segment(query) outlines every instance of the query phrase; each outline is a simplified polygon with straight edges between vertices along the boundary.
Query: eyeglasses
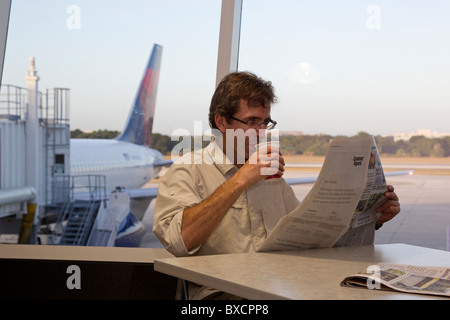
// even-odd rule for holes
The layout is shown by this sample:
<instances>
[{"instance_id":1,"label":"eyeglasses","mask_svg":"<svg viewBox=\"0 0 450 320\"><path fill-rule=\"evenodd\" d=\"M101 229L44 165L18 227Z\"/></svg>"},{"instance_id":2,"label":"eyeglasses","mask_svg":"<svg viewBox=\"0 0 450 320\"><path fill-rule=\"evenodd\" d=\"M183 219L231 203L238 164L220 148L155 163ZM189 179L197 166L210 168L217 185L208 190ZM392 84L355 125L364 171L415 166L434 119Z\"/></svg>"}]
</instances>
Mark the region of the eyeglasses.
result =
<instances>
[{"instance_id":1,"label":"eyeglasses","mask_svg":"<svg viewBox=\"0 0 450 320\"><path fill-rule=\"evenodd\" d=\"M264 125L265 129L268 130L274 129L277 123L277 122L271 119L265 120L266 121L261 121L254 119L249 120L245 121L238 119L232 116L229 117L232 118L232 119L247 125L248 126L256 129L261 127L261 125Z\"/></svg>"}]
</instances>

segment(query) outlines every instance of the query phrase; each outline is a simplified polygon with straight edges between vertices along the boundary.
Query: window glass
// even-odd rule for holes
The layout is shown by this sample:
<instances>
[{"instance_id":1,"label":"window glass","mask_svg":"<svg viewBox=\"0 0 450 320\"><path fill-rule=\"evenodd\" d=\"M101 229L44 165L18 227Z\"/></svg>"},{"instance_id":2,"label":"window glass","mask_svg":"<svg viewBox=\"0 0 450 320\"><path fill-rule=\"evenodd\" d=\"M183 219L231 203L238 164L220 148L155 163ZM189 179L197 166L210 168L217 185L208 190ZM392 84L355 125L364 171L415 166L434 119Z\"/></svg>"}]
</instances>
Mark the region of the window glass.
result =
<instances>
[{"instance_id":1,"label":"window glass","mask_svg":"<svg viewBox=\"0 0 450 320\"><path fill-rule=\"evenodd\" d=\"M448 17L450 3L446 1L377 1L367 2L354 0L294 1L245 0L243 4L239 69L252 71L273 82L276 88L279 101L273 111L273 118L278 121L280 130L300 131L310 134L319 133L353 135L363 131L376 135L400 132L413 132L419 129L427 129L438 132L450 132L448 128L450 92L448 88L450 84L450 21Z\"/></svg>"},{"instance_id":2,"label":"window glass","mask_svg":"<svg viewBox=\"0 0 450 320\"><path fill-rule=\"evenodd\" d=\"M170 135L177 128L185 128L192 132L194 121L203 121L207 127L207 115L209 104L215 85L221 0L209 0L186 1L178 0L163 1L153 0L113 1L102 0L94 1L63 1L57 0L27 1L19 0L12 3L3 79L3 83L25 87L25 76L27 72L29 57L34 56L36 60L36 68L40 78L39 87L44 93L47 88L60 87L71 88L71 129L92 130L106 129L122 131L154 43L164 46L155 115L154 132Z\"/></svg>"},{"instance_id":3,"label":"window glass","mask_svg":"<svg viewBox=\"0 0 450 320\"><path fill-rule=\"evenodd\" d=\"M280 131L293 131L317 136L317 143L306 149L282 143L282 150L303 153L325 152L329 137L318 134L354 136L364 132L384 138L389 144L378 145L383 147L382 160L385 171L415 170L415 176L388 177L388 182L394 185L399 196L402 210L400 214L376 232L376 243L391 243L400 242L446 250L450 248L450 230L447 208L450 204L447 194L450 190L448 179L450 172L450 128L448 124L450 117L450 21L448 17L450 2L438 0L425 1L387 0L364 1L354 0L293 1L243 0L239 69L252 71L274 84L279 101L273 108L271 114ZM392 141L395 133L397 138L409 138L407 133L423 135L428 138L414 137L407 141L399 140L395 145ZM289 162L296 162L301 167L307 161L320 164L320 160L291 158ZM305 195L309 188L294 187L296 194L302 190ZM287 137L286 142L297 141L291 137Z\"/></svg>"}]
</instances>

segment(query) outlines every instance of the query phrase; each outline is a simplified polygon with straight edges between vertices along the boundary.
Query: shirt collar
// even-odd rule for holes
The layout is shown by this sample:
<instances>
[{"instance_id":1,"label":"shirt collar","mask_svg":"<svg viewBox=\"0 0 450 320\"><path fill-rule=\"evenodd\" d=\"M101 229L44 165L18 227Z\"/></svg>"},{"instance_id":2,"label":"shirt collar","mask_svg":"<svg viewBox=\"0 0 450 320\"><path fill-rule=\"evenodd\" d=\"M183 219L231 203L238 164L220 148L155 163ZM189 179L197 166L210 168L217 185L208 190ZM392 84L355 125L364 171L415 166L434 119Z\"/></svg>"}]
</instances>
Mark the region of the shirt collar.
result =
<instances>
[{"instance_id":1,"label":"shirt collar","mask_svg":"<svg viewBox=\"0 0 450 320\"><path fill-rule=\"evenodd\" d=\"M225 175L230 171L234 169L238 169L236 167L223 152L222 148L219 144L214 137L213 137L210 143L206 148L206 151L210 157L211 163L213 163L223 175Z\"/></svg>"}]
</instances>

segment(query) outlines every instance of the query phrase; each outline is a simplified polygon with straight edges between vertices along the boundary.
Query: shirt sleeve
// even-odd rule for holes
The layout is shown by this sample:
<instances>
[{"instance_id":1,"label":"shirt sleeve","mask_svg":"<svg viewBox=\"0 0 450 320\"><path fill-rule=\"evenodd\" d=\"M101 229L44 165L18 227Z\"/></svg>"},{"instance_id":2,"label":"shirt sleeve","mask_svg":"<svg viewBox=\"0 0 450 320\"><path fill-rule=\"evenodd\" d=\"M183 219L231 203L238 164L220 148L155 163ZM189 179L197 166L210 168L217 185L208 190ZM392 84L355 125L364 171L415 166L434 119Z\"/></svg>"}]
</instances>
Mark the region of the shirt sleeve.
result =
<instances>
[{"instance_id":1,"label":"shirt sleeve","mask_svg":"<svg viewBox=\"0 0 450 320\"><path fill-rule=\"evenodd\" d=\"M193 206L201 202L201 199L196 188L195 168L188 165L173 164L165 174L159 186L154 213L153 232L158 238L167 250L176 256L187 256L195 254L201 248L199 246L188 251L181 236L181 229L183 213L185 209Z\"/></svg>"}]
</instances>

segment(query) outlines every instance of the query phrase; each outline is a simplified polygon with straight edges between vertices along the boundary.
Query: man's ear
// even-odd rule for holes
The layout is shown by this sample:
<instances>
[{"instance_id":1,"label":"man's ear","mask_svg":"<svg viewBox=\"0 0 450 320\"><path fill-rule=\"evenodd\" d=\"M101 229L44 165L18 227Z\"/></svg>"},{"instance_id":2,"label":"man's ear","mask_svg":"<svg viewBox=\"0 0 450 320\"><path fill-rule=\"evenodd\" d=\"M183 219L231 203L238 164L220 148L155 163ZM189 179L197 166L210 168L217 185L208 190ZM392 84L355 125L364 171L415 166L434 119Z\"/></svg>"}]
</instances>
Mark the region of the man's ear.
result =
<instances>
[{"instance_id":1,"label":"man's ear","mask_svg":"<svg viewBox=\"0 0 450 320\"><path fill-rule=\"evenodd\" d=\"M227 121L225 117L221 115L217 114L215 116L215 123L218 129L223 133L225 133L226 129L226 127L225 122Z\"/></svg>"}]
</instances>

